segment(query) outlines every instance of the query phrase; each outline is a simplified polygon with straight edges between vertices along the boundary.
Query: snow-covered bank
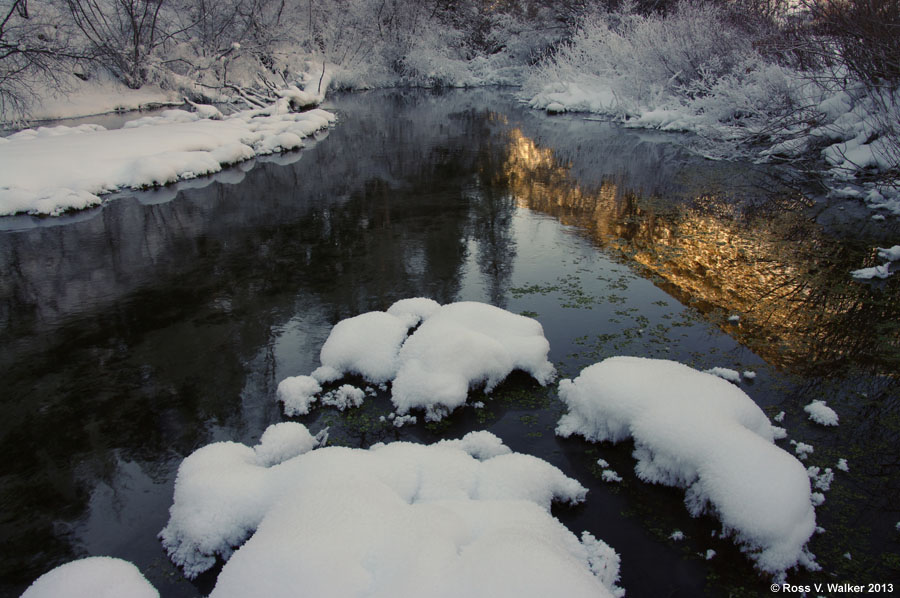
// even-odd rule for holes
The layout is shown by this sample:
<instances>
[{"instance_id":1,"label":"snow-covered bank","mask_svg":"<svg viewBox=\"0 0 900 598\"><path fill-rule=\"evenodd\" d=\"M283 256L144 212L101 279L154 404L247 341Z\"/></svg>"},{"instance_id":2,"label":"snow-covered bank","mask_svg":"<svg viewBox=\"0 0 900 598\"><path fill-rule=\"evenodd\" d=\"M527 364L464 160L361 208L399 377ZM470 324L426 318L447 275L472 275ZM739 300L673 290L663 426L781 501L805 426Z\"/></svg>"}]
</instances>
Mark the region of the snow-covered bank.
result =
<instances>
[{"instance_id":1,"label":"snow-covered bank","mask_svg":"<svg viewBox=\"0 0 900 598\"><path fill-rule=\"evenodd\" d=\"M27 116L30 121L49 121L92 116L110 113L145 109L162 106L177 106L183 104L183 97L172 90L165 90L157 85L148 84L139 89L130 89L104 71L100 71L88 82L71 75L62 75L65 79L55 86L47 82L35 93L35 101L29 106Z\"/></svg>"},{"instance_id":2,"label":"snow-covered bank","mask_svg":"<svg viewBox=\"0 0 900 598\"><path fill-rule=\"evenodd\" d=\"M627 126L699 133L698 150L708 158L753 158L759 161L819 163L817 167L828 172L834 191L850 182L867 181L852 191L874 208L900 215L900 194L897 189L900 152L896 129L900 92L887 86L874 91L844 70L800 70L758 52L753 36L730 23L728 10L711 5L683 2L672 13L643 15L625 8L618 12L586 14L573 38L529 73L523 97L532 107L552 113L585 112L602 114Z\"/></svg>"},{"instance_id":3,"label":"snow-covered bank","mask_svg":"<svg viewBox=\"0 0 900 598\"><path fill-rule=\"evenodd\" d=\"M407 414L411 409L425 409L427 420L440 420L448 413L466 403L469 389L482 383L488 393L516 368L531 374L542 386L554 378L554 367L547 359L549 344L538 321L486 304L463 301L442 306L427 297L399 300L385 312L370 312L340 321L333 329L321 350L321 366L310 375L287 378L279 384L278 397L284 404L287 415L306 414L322 389L320 384L332 382L347 374L357 374L374 384L392 383L392 400L399 415ZM418 326L411 335L408 331Z\"/></svg>"},{"instance_id":4,"label":"snow-covered bank","mask_svg":"<svg viewBox=\"0 0 900 598\"><path fill-rule=\"evenodd\" d=\"M101 203L100 195L124 188L141 188L165 184L218 172L225 166L258 156L303 147L302 139L336 122L334 114L318 109L298 114L290 111L292 95L289 91L281 100L267 108L239 112L227 118L213 119L217 114L169 110L160 116L148 117L127 123L124 129L107 130L97 125L29 129L0 140L0 216L23 212L54 215L72 209L81 209Z\"/></svg>"},{"instance_id":5,"label":"snow-covered bank","mask_svg":"<svg viewBox=\"0 0 900 598\"><path fill-rule=\"evenodd\" d=\"M270 427L255 448L230 442L210 444L185 459L179 470L170 520L160 536L171 557L192 577L214 565L217 555L227 560L211 597L318 595L340 597L363 596L420 596L424 590L429 596L615 596L623 593L616 586L619 558L611 548L586 532L580 540L549 514L551 501L582 502L587 491L577 482L540 459L512 452L496 437L484 431L426 446L401 442L374 446L369 450L334 447L320 448L304 426L288 422Z\"/></svg>"},{"instance_id":6,"label":"snow-covered bank","mask_svg":"<svg viewBox=\"0 0 900 598\"><path fill-rule=\"evenodd\" d=\"M811 569L819 568L805 546L817 527L807 471L798 460L774 444L777 431L750 397L729 382L672 361L616 356L584 369L576 380L561 380L559 394L570 410L560 419L556 433L566 438L576 433L594 442L634 439L637 476L644 481L685 488L685 504L693 516L711 511L723 524L723 534L731 535L762 571L779 576L799 564Z\"/></svg>"}]
</instances>

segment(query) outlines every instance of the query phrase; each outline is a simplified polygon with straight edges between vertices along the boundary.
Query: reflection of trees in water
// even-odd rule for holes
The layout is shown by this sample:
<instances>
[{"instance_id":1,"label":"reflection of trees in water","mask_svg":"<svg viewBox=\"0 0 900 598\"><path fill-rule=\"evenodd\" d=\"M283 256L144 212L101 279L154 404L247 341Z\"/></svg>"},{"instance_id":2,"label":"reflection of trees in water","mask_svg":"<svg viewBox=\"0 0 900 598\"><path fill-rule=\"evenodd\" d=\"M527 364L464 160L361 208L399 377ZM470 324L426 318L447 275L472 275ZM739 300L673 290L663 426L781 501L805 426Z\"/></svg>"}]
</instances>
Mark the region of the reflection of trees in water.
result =
<instances>
[{"instance_id":1,"label":"reflection of trees in water","mask_svg":"<svg viewBox=\"0 0 900 598\"><path fill-rule=\"evenodd\" d=\"M791 436L816 446L808 465L835 468L838 458L849 459L849 473L838 471L825 503L817 508L817 520L829 533L814 536L810 547L824 568L841 577L897 578L897 563L884 557L896 546L897 494L900 489L900 355L900 281L895 277L873 285L852 280L850 270L874 263L874 239L831 237L807 215L797 197L758 194L748 185L743 194L726 185L702 184L702 192L691 192L693 178L702 183L702 175L675 173L681 183L676 190L640 193L641 181L627 175L605 176L594 186L580 184L577 149L569 147L563 160L523 134L512 136L509 165L512 190L520 204L580 228L599 246L641 266L670 295L720 321L720 327L767 360L797 375L775 375L776 401L788 414ZM802 408L815 399L824 399L841 414L840 433L808 423ZM812 583L816 578L799 572L796 583ZM750 392L756 398L768 391L763 383ZM740 314L740 322L727 322L730 314ZM852 562L842 555L851 550Z\"/></svg>"},{"instance_id":2,"label":"reflection of trees in water","mask_svg":"<svg viewBox=\"0 0 900 598\"><path fill-rule=\"evenodd\" d=\"M900 295L896 278L876 286L857 282L848 275L866 259L864 242L829 238L799 210L783 209L768 214L756 208L757 216L742 216L728 200L727 193L698 195L687 201L667 201L665 197L640 195L625 188L620 180L608 178L597 189L584 189L571 179L568 164L560 164L549 150L539 148L522 135L513 140L510 178L515 195L523 205L555 216L563 222L584 227L601 247L610 248L636 262L658 277L660 286L686 304L692 304L704 311L717 310L742 316L741 323L723 323L728 332L772 362L795 371L821 375L837 375L847 366L860 366L888 374L900 370Z\"/></svg>"},{"instance_id":3,"label":"reflection of trees in water","mask_svg":"<svg viewBox=\"0 0 900 598\"><path fill-rule=\"evenodd\" d=\"M185 191L176 201L147 207L123 198L84 222L0 235L0 344L0 370L5 386L0 446L4 453L1 532L7 541L1 567L4 584L25 584L51 566L74 557L69 539L53 523L84 515L96 480L112 481L119 459L136 462L154 479L165 479L175 473L169 462L209 441L209 424L245 427L247 384L263 395L256 402L273 400L277 330L299 312L326 328L340 319L387 306L401 297L428 296L445 303L456 298L467 255L467 237L480 240L479 264L492 281L492 296L499 297L514 256L508 231L511 207L492 187L486 197L469 193L476 160L504 147L491 145L491 124L465 100L461 106L422 95L373 111L363 95L343 102L342 121L326 140L289 167L259 163L239 186L219 185Z\"/></svg>"},{"instance_id":4,"label":"reflection of trees in water","mask_svg":"<svg viewBox=\"0 0 900 598\"><path fill-rule=\"evenodd\" d=\"M478 175L468 192L472 202L469 233L471 239L477 246L476 262L483 277L489 300L493 305L505 307L507 291L509 287L516 253L516 243L512 226L512 221L516 204L515 198L509 191L508 171L505 167L505 151L500 147L483 147L478 156Z\"/></svg>"}]
</instances>

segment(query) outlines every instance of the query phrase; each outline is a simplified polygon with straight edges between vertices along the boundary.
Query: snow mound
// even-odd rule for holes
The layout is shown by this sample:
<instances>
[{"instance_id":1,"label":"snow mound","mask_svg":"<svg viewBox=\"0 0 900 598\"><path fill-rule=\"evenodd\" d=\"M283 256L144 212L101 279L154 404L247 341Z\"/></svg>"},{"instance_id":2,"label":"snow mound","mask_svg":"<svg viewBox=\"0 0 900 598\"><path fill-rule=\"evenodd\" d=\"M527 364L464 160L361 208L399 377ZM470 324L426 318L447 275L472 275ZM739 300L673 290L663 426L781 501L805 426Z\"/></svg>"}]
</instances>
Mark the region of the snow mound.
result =
<instances>
[{"instance_id":1,"label":"snow mound","mask_svg":"<svg viewBox=\"0 0 900 598\"><path fill-rule=\"evenodd\" d=\"M46 128L19 132L0 146L0 216L22 212L55 215L70 209L80 209L100 203L99 195L121 189L163 185L220 171L223 166L266 154L294 149L303 146L302 139L332 124L336 117L325 111L317 109L302 113L281 113L262 116L258 111L243 111L224 119L201 118L202 114L180 110L168 110L157 116L150 116L131 121L122 129L110 130L94 125Z\"/></svg>"},{"instance_id":2,"label":"snow mound","mask_svg":"<svg viewBox=\"0 0 900 598\"><path fill-rule=\"evenodd\" d=\"M407 321L389 313L377 311L366 313L340 321L335 325L320 352L320 359L323 366L338 371L341 375L359 374L369 381L376 384L391 380L396 376L398 367L397 357L401 346L407 337L408 328Z\"/></svg>"},{"instance_id":3,"label":"snow mound","mask_svg":"<svg viewBox=\"0 0 900 598\"><path fill-rule=\"evenodd\" d=\"M159 594L134 565L126 561L109 557L89 557L62 565L46 573L33 582L20 598L158 598Z\"/></svg>"},{"instance_id":4,"label":"snow mound","mask_svg":"<svg viewBox=\"0 0 900 598\"><path fill-rule=\"evenodd\" d=\"M722 521L724 533L731 535L762 571L777 575L799 564L811 569L818 568L805 546L816 526L807 470L798 460L774 444L774 429L766 416L743 391L723 380L672 361L617 356L584 369L576 380L561 380L558 393L570 410L558 422L557 434L564 437L578 434L593 442L635 439L636 475L645 481L686 488L685 504L694 516L710 511Z\"/></svg>"},{"instance_id":5,"label":"snow mound","mask_svg":"<svg viewBox=\"0 0 900 598\"><path fill-rule=\"evenodd\" d=\"M810 420L825 426L837 426L839 422L838 414L831 408L827 406L825 401L821 400L814 400L803 408L808 414Z\"/></svg>"},{"instance_id":6,"label":"snow mound","mask_svg":"<svg viewBox=\"0 0 900 598\"><path fill-rule=\"evenodd\" d=\"M296 376L284 379L279 384L276 392L278 400L284 404L285 414L289 416L308 414L311 403L317 400L316 394L321 392L322 388L317 380L310 376Z\"/></svg>"},{"instance_id":7,"label":"snow mound","mask_svg":"<svg viewBox=\"0 0 900 598\"><path fill-rule=\"evenodd\" d=\"M173 561L191 578L210 568L219 556L227 560L210 598L260 596L275 598L301 595L345 597L378 596L432 596L621 596L623 591L616 587L620 557L607 545L586 533L579 539L549 514L552 500L576 503L584 500L586 489L553 466L535 457L513 453L489 432L472 432L461 439L424 445L401 442L374 445L370 450L337 447L317 448L267 466L255 458L260 449L226 441L205 446L186 458L179 469L169 521L160 536Z\"/></svg>"},{"instance_id":8,"label":"snow mound","mask_svg":"<svg viewBox=\"0 0 900 598\"><path fill-rule=\"evenodd\" d=\"M335 381L348 374L357 374L373 384L392 382L392 400L399 416L405 415L412 409L424 409L428 421L438 420L454 409L466 403L469 388L483 384L486 392L490 392L516 368L528 372L543 386L554 378L555 370L548 360L549 344L538 321L484 303L460 302L442 306L430 299L414 298L397 301L385 312L373 311L343 320L335 325L320 352L321 366L309 375L285 379L279 386L278 397L284 404L287 415L306 414L320 389L317 385ZM348 402L341 398L321 402L343 407L360 405L365 396L359 396Z\"/></svg>"},{"instance_id":9,"label":"snow mound","mask_svg":"<svg viewBox=\"0 0 900 598\"><path fill-rule=\"evenodd\" d=\"M472 302L447 304L426 319L401 347L398 356L400 367L392 385L392 401L402 415L412 408L425 408L427 419L440 419L443 409L451 410L465 403L469 388L483 382L486 392L490 392L516 368L529 373L542 385L552 381L555 371L548 359L549 344L538 321L487 304Z\"/></svg>"}]
</instances>

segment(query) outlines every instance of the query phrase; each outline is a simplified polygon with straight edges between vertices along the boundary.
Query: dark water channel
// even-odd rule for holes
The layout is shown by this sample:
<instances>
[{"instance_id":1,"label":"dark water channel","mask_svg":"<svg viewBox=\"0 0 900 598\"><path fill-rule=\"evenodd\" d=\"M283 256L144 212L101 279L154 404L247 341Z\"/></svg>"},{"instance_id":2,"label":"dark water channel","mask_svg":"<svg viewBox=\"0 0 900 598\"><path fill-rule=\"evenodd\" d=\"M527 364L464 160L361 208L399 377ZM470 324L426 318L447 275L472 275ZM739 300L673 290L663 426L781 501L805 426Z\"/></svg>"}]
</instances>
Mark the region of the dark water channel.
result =
<instances>
[{"instance_id":1,"label":"dark water channel","mask_svg":"<svg viewBox=\"0 0 900 598\"><path fill-rule=\"evenodd\" d=\"M742 165L699 160L680 148L684 138L625 129L575 116L551 118L522 108L502 92L379 92L341 96L330 101L340 124L305 150L230 169L216 177L147 193L123 194L99 209L55 219L0 218L0 451L0 595L17 596L33 579L56 565L86 555L110 555L132 560L164 596L204 596L215 579L186 582L164 554L155 536L165 523L178 464L195 449L218 439L254 443L269 424L284 420L274 398L278 381L316 368L319 349L336 321L410 297L485 301L539 319L551 344L551 358L565 377L607 356L626 354L674 359L702 369L718 366L758 373L740 385L771 417L784 410L789 437L816 447L807 464L830 468L843 456L851 471L839 472L816 516L826 531L810 543L824 571L791 575L791 581L883 582L900 579L900 502L900 392L900 287L897 276L875 284L853 281L848 272L875 263L875 249L900 243L897 221L876 222L858 204L812 202L768 172ZM476 410L464 409L441 423L397 428L378 422L391 408L384 396L344 414L322 407L301 420L314 431L330 424L332 443L362 446L400 438L427 442L488 428L514 449L547 459L590 488L586 505L554 511L576 534L587 528L622 554L622 584L630 596L765 595L769 585L729 541L718 539L716 520L688 516L681 491L644 484L634 477L631 448L557 439L552 430L563 409L552 387L543 389L515 374ZM825 429L808 421L802 406L824 398L842 417L839 428ZM604 484L595 461L602 456L625 480ZM687 538L679 543L668 538L678 528Z\"/></svg>"}]
</instances>

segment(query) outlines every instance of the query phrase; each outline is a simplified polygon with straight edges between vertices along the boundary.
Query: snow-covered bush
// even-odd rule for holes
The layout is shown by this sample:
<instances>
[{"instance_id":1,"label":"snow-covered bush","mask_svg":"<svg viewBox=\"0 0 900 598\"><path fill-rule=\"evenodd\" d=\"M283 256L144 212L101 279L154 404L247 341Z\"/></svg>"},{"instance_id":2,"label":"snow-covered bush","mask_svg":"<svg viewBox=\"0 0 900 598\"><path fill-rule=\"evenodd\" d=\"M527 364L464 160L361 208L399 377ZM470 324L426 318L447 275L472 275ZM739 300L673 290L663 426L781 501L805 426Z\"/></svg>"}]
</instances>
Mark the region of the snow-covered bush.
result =
<instances>
[{"instance_id":1,"label":"snow-covered bush","mask_svg":"<svg viewBox=\"0 0 900 598\"><path fill-rule=\"evenodd\" d=\"M635 5L627 3L615 12L594 12L585 16L572 40L540 65L528 81L526 90L534 94L533 105L543 107L556 100L571 109L599 111L622 115L636 115L651 109L674 105L708 95L719 79L754 71L761 62L749 35L729 22L723 9L715 5L684 1L678 4L673 13L667 16L658 14L642 15L633 11ZM590 99L591 95L599 96L595 102Z\"/></svg>"},{"instance_id":2,"label":"snow-covered bush","mask_svg":"<svg viewBox=\"0 0 900 598\"><path fill-rule=\"evenodd\" d=\"M626 120L630 126L700 132L705 139L702 152L713 157L753 156L768 160L813 162L839 180L875 179L876 185L866 196L870 204L900 212L897 200L883 201L900 177L900 93L892 73L895 49L883 48L884 40L851 40L843 33L818 29L800 17L781 22L780 31L773 20L758 26L743 23L723 6L682 0L668 13L641 14L629 3L612 12L595 12L585 15L572 39L540 63L527 79L524 91L532 106L552 112L591 111ZM870 52L871 66L863 66L856 50ZM840 10L865 12L853 2ZM825 21L836 17L812 11Z\"/></svg>"},{"instance_id":3,"label":"snow-covered bush","mask_svg":"<svg viewBox=\"0 0 900 598\"><path fill-rule=\"evenodd\" d=\"M61 66L78 57L79 53L73 45L70 29L67 25L64 12L52 2L41 3L29 8L25 0L12 0L0 4L0 79L0 118L11 119L22 116L30 102L42 95L48 82L54 88L64 83L60 73Z\"/></svg>"}]
</instances>

